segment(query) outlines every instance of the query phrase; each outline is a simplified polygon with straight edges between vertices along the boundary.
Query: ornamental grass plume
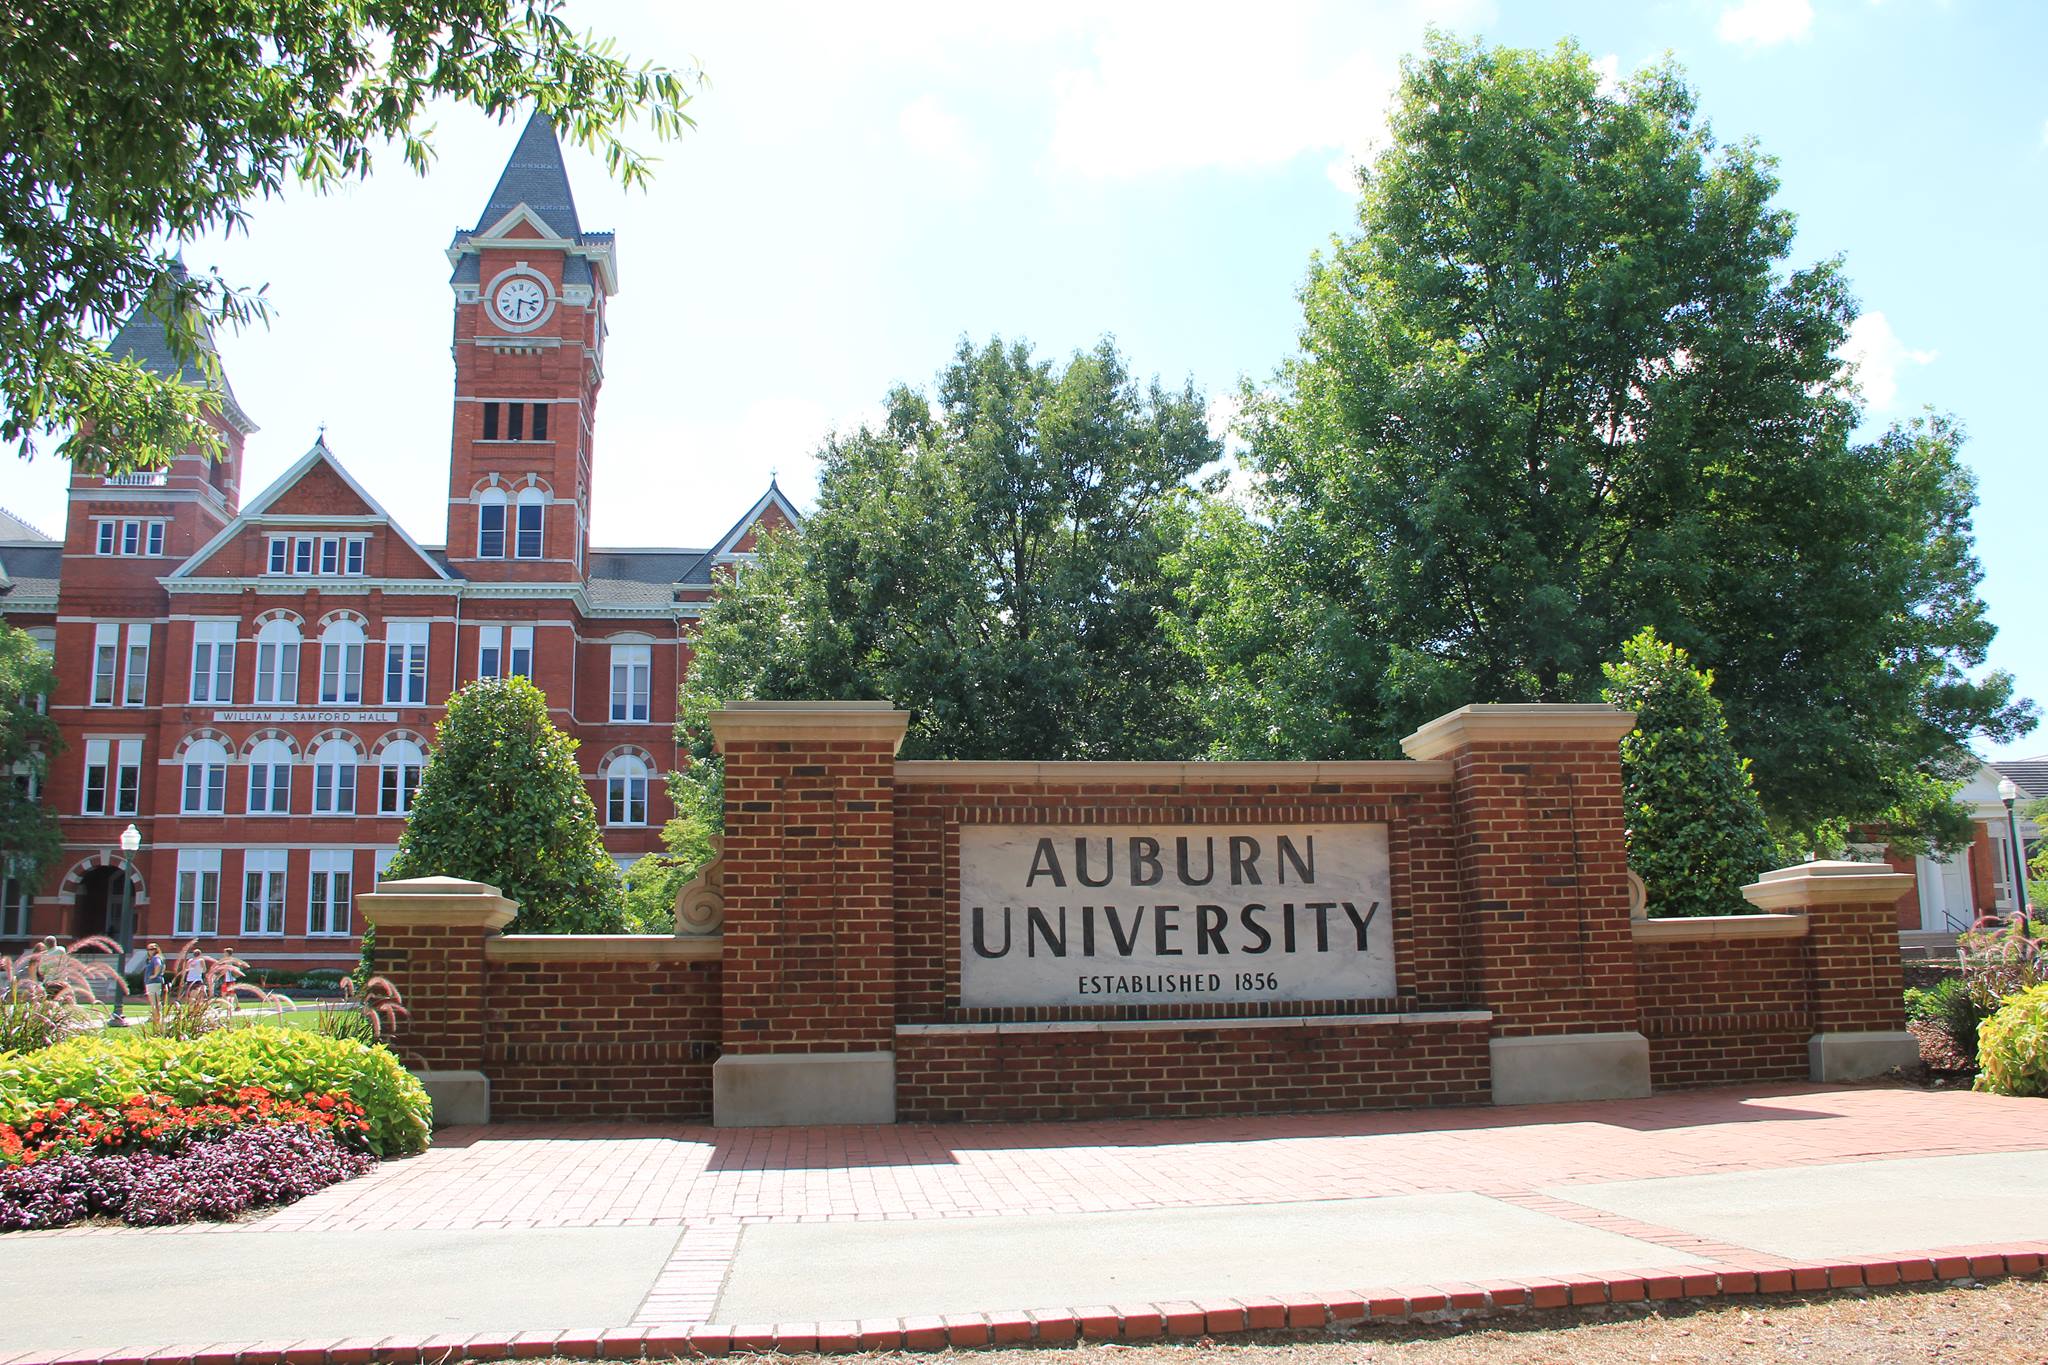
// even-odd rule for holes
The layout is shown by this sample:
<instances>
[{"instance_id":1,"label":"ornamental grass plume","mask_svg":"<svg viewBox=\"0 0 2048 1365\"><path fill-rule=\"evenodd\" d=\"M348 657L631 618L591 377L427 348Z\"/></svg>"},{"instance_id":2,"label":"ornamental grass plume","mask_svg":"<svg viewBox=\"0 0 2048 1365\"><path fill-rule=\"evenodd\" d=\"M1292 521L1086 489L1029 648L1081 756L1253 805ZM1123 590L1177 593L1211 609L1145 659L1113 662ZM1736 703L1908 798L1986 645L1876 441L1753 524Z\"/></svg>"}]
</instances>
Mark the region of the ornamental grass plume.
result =
<instances>
[{"instance_id":1,"label":"ornamental grass plume","mask_svg":"<svg viewBox=\"0 0 2048 1365\"><path fill-rule=\"evenodd\" d=\"M46 1048L91 1028L89 1008L96 1000L95 983L126 989L117 971L105 962L81 959L82 954L118 955L118 945L106 937L88 937L57 947L52 939L13 957L0 956L0 1053L33 1051Z\"/></svg>"}]
</instances>

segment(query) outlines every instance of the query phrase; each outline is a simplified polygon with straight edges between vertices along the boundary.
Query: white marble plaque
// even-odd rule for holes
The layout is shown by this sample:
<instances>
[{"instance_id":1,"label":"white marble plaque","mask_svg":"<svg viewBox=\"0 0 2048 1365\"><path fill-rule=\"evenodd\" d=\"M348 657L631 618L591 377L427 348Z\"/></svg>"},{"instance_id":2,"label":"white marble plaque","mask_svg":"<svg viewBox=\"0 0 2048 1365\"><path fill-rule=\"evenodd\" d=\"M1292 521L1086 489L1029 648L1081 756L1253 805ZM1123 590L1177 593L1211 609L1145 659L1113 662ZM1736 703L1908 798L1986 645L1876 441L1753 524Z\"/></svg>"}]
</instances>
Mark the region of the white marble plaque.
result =
<instances>
[{"instance_id":1,"label":"white marble plaque","mask_svg":"<svg viewBox=\"0 0 2048 1365\"><path fill-rule=\"evenodd\" d=\"M1289 826L961 827L959 931L962 1005L991 1006L1387 998L1396 994L1387 828L1380 823Z\"/></svg>"}]
</instances>

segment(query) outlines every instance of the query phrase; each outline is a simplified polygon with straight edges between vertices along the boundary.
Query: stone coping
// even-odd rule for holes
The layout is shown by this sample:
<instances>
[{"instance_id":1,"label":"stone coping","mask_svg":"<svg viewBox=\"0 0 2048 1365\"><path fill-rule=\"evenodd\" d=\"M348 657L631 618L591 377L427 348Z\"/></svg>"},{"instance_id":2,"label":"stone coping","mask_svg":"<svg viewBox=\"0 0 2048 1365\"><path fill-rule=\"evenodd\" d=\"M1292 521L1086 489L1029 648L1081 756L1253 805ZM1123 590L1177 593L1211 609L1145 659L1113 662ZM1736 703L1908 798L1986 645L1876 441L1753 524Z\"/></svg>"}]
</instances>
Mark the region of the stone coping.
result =
<instances>
[{"instance_id":1,"label":"stone coping","mask_svg":"<svg viewBox=\"0 0 2048 1365\"><path fill-rule=\"evenodd\" d=\"M367 925L415 926L461 928L466 927L495 932L510 923L517 913L517 904L502 897L460 894L438 895L387 895L380 892L358 897L357 904Z\"/></svg>"},{"instance_id":2,"label":"stone coping","mask_svg":"<svg viewBox=\"0 0 2048 1365\"><path fill-rule=\"evenodd\" d=\"M1809 931L1808 917L1803 914L1760 914L1747 915L1682 917L1638 919L1632 922L1635 941L1639 943L1665 943L1790 938L1805 937Z\"/></svg>"},{"instance_id":3,"label":"stone coping","mask_svg":"<svg viewBox=\"0 0 2048 1365\"><path fill-rule=\"evenodd\" d=\"M1819 905L1890 903L1913 889L1917 881L1912 875L1891 870L1883 864L1833 860L1793 865L1764 873L1758 881L1743 886L1743 895L1753 905L1770 910Z\"/></svg>"},{"instance_id":4,"label":"stone coping","mask_svg":"<svg viewBox=\"0 0 2048 1365\"><path fill-rule=\"evenodd\" d=\"M1 1359L8 1365L441 1365L532 1357L660 1361L769 1353L941 1352L1029 1344L1068 1347L1091 1341L1135 1342L1281 1330L1342 1330L1366 1323L1471 1321L1535 1311L1653 1302L1795 1295L1941 1282L2040 1276L2048 1242L2013 1242L1821 1261L1794 1261L1753 1252L1668 1267L1465 1282L1456 1281L1189 1301L1127 1302L1030 1310L994 1308L961 1314L753 1324L686 1321L586 1328L439 1334L423 1330L389 1337L283 1339L265 1342L230 1341L19 1353Z\"/></svg>"},{"instance_id":5,"label":"stone coping","mask_svg":"<svg viewBox=\"0 0 2048 1365\"><path fill-rule=\"evenodd\" d=\"M730 741L857 740L887 740L900 749L910 715L887 702L771 701L738 701L710 714L708 721L717 749L722 753Z\"/></svg>"},{"instance_id":6,"label":"stone coping","mask_svg":"<svg viewBox=\"0 0 2048 1365\"><path fill-rule=\"evenodd\" d=\"M716 961L722 958L722 935L687 937L663 935L565 935L537 934L492 937L484 942L485 959L497 962L620 962Z\"/></svg>"},{"instance_id":7,"label":"stone coping","mask_svg":"<svg viewBox=\"0 0 2048 1365\"><path fill-rule=\"evenodd\" d=\"M899 760L895 766L895 782L907 785L985 782L1038 786L1093 785L1118 783L1166 786L1254 783L1326 783L1353 782L1446 784L1453 779L1451 763L1398 760L1320 762L1210 761L991 761Z\"/></svg>"},{"instance_id":8,"label":"stone coping","mask_svg":"<svg viewBox=\"0 0 2048 1365\"><path fill-rule=\"evenodd\" d=\"M1635 727L1635 714L1603 704L1470 704L1426 723L1401 741L1401 748L1411 759L1432 760L1472 744L1532 744L1591 741L1615 744Z\"/></svg>"},{"instance_id":9,"label":"stone coping","mask_svg":"<svg viewBox=\"0 0 2048 1365\"><path fill-rule=\"evenodd\" d=\"M897 1024L894 1031L900 1036L938 1036L1234 1030L1370 1025L1411 1026L1435 1024L1489 1023L1494 1016L1490 1010L1455 1010L1451 1011L1254 1017L1203 1017L1170 1019L1039 1021L909 1024Z\"/></svg>"}]
</instances>

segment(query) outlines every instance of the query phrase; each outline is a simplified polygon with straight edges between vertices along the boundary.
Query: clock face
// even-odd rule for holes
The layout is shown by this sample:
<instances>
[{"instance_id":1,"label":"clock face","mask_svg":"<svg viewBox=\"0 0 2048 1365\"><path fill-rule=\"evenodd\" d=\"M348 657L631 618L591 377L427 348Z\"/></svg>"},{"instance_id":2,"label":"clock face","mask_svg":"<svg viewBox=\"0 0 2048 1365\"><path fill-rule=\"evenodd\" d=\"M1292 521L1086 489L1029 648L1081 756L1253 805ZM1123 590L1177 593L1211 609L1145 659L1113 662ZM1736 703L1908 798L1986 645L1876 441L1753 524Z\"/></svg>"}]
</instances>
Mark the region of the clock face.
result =
<instances>
[{"instance_id":1,"label":"clock face","mask_svg":"<svg viewBox=\"0 0 2048 1365\"><path fill-rule=\"evenodd\" d=\"M492 307L500 322L515 329L528 327L538 322L547 306L546 294L540 282L528 276L515 276L499 284L492 298Z\"/></svg>"}]
</instances>

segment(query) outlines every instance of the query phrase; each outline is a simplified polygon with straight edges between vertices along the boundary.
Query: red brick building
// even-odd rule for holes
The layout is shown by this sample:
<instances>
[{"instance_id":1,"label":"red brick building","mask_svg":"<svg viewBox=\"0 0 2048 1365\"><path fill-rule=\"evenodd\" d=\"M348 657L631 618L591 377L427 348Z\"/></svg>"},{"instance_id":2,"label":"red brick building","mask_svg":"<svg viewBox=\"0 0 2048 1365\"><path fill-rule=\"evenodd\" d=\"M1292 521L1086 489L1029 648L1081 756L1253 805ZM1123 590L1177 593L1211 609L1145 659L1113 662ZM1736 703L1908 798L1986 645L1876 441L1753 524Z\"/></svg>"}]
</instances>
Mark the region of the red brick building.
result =
<instances>
[{"instance_id":1,"label":"red brick building","mask_svg":"<svg viewBox=\"0 0 2048 1365\"><path fill-rule=\"evenodd\" d=\"M61 541L0 519L0 613L54 650L59 683L47 703L63 734L41 798L61 814L66 858L43 886L0 885L0 951L27 938L119 932L127 884L118 839L131 822L143 838L133 869L134 940L189 941L285 969L346 965L357 953L353 903L394 851L428 745L448 694L478 677L523 672L546 691L556 723L575 737L609 850L624 864L654 849L670 811L662 775L676 766L675 703L693 623L722 568L746 559L759 528L791 523L797 512L773 484L713 547L602 549L589 543L595 418L616 269L612 234L582 229L553 129L537 115L526 128L475 226L451 241L455 373L445 547L418 544L320 439L272 486L243 501L243 441L255 428L222 377L216 418L227 452L217 463L192 453L161 472L110 477L75 472ZM166 374L178 370L154 319L138 313L113 344Z\"/></svg>"}]
</instances>

